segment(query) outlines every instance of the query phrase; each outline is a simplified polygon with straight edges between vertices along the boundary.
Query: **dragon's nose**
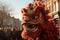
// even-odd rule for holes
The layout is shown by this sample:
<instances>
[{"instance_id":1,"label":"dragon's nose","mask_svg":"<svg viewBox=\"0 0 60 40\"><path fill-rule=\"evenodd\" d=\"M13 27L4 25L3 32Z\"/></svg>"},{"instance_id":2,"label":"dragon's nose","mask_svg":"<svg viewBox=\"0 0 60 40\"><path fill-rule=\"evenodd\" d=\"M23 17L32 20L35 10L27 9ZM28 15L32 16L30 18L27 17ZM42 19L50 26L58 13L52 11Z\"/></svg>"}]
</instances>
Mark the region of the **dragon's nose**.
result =
<instances>
[{"instance_id":1,"label":"dragon's nose","mask_svg":"<svg viewBox=\"0 0 60 40\"><path fill-rule=\"evenodd\" d=\"M28 20L24 20L26 24L28 21Z\"/></svg>"},{"instance_id":2,"label":"dragon's nose","mask_svg":"<svg viewBox=\"0 0 60 40\"><path fill-rule=\"evenodd\" d=\"M28 23L28 20L24 20L24 22L23 20L21 24L23 25Z\"/></svg>"}]
</instances>

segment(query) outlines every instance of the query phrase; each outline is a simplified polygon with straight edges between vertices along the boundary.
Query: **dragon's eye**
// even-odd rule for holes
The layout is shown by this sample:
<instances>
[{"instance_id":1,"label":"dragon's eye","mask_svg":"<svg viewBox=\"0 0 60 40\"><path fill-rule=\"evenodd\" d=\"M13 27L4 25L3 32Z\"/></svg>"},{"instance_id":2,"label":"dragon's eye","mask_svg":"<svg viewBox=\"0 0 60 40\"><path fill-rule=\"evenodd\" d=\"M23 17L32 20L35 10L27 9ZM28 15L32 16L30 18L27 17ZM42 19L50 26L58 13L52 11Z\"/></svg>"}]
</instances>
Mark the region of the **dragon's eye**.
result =
<instances>
[{"instance_id":1,"label":"dragon's eye","mask_svg":"<svg viewBox=\"0 0 60 40\"><path fill-rule=\"evenodd\" d=\"M34 16L33 15L32 20L35 20L39 18L38 16Z\"/></svg>"},{"instance_id":2,"label":"dragon's eye","mask_svg":"<svg viewBox=\"0 0 60 40\"><path fill-rule=\"evenodd\" d=\"M26 16L24 16L24 20L28 20L30 19Z\"/></svg>"}]
</instances>

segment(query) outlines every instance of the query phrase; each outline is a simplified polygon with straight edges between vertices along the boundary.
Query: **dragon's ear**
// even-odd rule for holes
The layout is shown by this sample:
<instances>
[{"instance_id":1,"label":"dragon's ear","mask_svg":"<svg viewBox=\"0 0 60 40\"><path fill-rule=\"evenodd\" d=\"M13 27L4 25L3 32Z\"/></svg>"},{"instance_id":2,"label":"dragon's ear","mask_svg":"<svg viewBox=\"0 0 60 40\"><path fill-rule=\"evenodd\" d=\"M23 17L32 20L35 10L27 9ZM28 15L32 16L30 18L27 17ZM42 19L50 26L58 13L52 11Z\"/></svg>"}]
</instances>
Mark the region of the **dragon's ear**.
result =
<instances>
[{"instance_id":1,"label":"dragon's ear","mask_svg":"<svg viewBox=\"0 0 60 40\"><path fill-rule=\"evenodd\" d=\"M37 6L37 2L35 2L33 4L35 8Z\"/></svg>"},{"instance_id":2,"label":"dragon's ear","mask_svg":"<svg viewBox=\"0 0 60 40\"><path fill-rule=\"evenodd\" d=\"M21 11L21 13L27 13L27 9L23 8Z\"/></svg>"},{"instance_id":3,"label":"dragon's ear","mask_svg":"<svg viewBox=\"0 0 60 40\"><path fill-rule=\"evenodd\" d=\"M38 6L44 8L45 8L45 5L39 1L33 3L34 7Z\"/></svg>"},{"instance_id":4,"label":"dragon's ear","mask_svg":"<svg viewBox=\"0 0 60 40\"><path fill-rule=\"evenodd\" d=\"M33 8L33 4L31 3L30 3L25 7L28 8L26 9Z\"/></svg>"},{"instance_id":5,"label":"dragon's ear","mask_svg":"<svg viewBox=\"0 0 60 40\"><path fill-rule=\"evenodd\" d=\"M38 6L41 6L42 4L39 0L37 3Z\"/></svg>"}]
</instances>

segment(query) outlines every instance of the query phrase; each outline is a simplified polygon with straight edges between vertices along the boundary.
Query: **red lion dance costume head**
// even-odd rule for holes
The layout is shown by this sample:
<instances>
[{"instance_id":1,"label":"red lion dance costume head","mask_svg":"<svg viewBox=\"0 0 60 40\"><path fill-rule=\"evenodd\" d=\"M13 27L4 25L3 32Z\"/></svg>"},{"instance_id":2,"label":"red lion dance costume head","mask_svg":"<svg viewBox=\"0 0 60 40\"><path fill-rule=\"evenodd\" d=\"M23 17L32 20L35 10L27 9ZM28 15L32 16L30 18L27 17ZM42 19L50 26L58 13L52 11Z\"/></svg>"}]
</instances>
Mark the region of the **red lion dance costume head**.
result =
<instances>
[{"instance_id":1,"label":"red lion dance costume head","mask_svg":"<svg viewBox=\"0 0 60 40\"><path fill-rule=\"evenodd\" d=\"M59 34L57 29L54 24L54 22L51 17L51 16L48 15L49 11L47 10L45 10L45 5L38 1L39 2L34 2L32 5L31 3L27 5L27 7L22 9L21 11L22 13L22 22L23 30L22 34L21 34L23 39L28 40L37 40L35 39L42 40L58 40L58 34Z\"/></svg>"}]
</instances>

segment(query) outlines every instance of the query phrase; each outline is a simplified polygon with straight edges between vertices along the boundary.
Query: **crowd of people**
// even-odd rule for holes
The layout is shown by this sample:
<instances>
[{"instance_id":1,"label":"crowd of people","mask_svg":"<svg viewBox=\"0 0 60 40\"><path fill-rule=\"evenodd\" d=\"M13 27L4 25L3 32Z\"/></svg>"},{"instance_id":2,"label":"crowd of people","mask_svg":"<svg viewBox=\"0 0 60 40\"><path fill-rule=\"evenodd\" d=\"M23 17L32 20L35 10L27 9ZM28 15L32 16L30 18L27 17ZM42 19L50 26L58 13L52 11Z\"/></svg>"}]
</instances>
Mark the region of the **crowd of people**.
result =
<instances>
[{"instance_id":1,"label":"crowd of people","mask_svg":"<svg viewBox=\"0 0 60 40\"><path fill-rule=\"evenodd\" d=\"M4 28L0 28L0 40L23 40L23 38L21 36L22 30L19 28L12 28L2 27Z\"/></svg>"},{"instance_id":2,"label":"crowd of people","mask_svg":"<svg viewBox=\"0 0 60 40\"><path fill-rule=\"evenodd\" d=\"M22 29L21 31L20 28L9 28L11 29L7 28L0 28L0 40L23 40L21 36Z\"/></svg>"}]
</instances>

